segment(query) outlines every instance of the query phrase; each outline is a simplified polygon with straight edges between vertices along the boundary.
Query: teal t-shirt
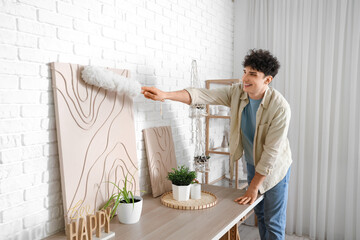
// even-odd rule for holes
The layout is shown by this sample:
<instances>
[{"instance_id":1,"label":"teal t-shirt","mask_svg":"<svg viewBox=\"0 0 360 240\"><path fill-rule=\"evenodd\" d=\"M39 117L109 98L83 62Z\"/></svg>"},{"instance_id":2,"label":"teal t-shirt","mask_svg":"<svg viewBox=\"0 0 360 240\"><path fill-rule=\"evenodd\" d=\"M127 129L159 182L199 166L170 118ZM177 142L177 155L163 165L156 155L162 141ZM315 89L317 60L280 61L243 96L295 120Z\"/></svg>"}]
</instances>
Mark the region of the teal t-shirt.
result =
<instances>
[{"instance_id":1,"label":"teal t-shirt","mask_svg":"<svg viewBox=\"0 0 360 240\"><path fill-rule=\"evenodd\" d=\"M249 97L249 104L247 104L242 113L241 124L242 136L242 140L244 151L244 155L246 162L252 165L254 165L253 153L253 145L255 132L256 124L256 113L260 104L262 100L263 99L255 100L254 100Z\"/></svg>"}]
</instances>

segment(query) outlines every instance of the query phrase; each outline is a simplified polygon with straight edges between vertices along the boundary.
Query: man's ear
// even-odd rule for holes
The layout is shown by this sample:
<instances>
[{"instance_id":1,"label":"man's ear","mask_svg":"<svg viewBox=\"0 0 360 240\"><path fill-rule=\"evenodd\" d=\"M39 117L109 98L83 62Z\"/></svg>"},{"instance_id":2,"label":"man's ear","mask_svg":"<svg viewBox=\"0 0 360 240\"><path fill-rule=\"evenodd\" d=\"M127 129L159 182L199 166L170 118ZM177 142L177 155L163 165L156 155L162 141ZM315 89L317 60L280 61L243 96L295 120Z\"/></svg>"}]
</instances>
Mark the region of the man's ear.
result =
<instances>
[{"instance_id":1,"label":"man's ear","mask_svg":"<svg viewBox=\"0 0 360 240\"><path fill-rule=\"evenodd\" d=\"M273 78L273 77L269 75L265 77L265 84L269 85L271 82Z\"/></svg>"}]
</instances>

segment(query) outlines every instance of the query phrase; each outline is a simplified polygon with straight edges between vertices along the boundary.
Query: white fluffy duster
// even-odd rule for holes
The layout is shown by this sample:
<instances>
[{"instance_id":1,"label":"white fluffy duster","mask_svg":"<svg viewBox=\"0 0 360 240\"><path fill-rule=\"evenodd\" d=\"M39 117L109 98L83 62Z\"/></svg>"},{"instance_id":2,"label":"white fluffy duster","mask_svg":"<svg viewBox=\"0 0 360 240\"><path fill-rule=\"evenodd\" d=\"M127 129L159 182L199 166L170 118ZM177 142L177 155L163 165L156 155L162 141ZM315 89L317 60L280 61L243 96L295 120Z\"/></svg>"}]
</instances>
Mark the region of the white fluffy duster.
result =
<instances>
[{"instance_id":1,"label":"white fluffy duster","mask_svg":"<svg viewBox=\"0 0 360 240\"><path fill-rule=\"evenodd\" d=\"M134 97L138 95L141 91L141 86L139 82L135 80L129 79L125 77L103 68L94 66L85 66L82 72L82 77L85 82L89 84L93 85L112 91L114 91L120 94L126 94L129 96Z\"/></svg>"}]
</instances>

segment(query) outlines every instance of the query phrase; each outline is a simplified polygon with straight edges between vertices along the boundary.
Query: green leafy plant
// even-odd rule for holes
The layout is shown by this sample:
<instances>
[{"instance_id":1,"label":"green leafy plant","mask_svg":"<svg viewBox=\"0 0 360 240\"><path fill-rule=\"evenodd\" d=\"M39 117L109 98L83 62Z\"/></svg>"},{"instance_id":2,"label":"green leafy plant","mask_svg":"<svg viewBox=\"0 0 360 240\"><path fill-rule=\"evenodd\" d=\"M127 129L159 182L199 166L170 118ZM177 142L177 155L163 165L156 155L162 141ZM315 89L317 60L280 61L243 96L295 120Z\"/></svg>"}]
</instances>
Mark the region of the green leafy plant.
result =
<instances>
[{"instance_id":1,"label":"green leafy plant","mask_svg":"<svg viewBox=\"0 0 360 240\"><path fill-rule=\"evenodd\" d=\"M123 188L120 188L117 184L113 182L108 182L114 185L118 190L118 192L113 194L106 203L102 209L106 209L108 207L113 205L111 213L111 219L112 219L116 212L117 208L120 204L127 203L132 203L134 207L134 203L140 201L136 199L135 199L132 191L127 189L127 187L128 183L132 183L127 179L128 175L125 176L124 184Z\"/></svg>"},{"instance_id":2,"label":"green leafy plant","mask_svg":"<svg viewBox=\"0 0 360 240\"><path fill-rule=\"evenodd\" d=\"M177 168L179 169L172 168L173 171L172 172L168 172L168 176L167 177L172 183L173 184L179 186L186 186L192 183L192 182L196 177L196 172L194 171L190 171L188 167L185 167L184 165L179 167Z\"/></svg>"}]
</instances>

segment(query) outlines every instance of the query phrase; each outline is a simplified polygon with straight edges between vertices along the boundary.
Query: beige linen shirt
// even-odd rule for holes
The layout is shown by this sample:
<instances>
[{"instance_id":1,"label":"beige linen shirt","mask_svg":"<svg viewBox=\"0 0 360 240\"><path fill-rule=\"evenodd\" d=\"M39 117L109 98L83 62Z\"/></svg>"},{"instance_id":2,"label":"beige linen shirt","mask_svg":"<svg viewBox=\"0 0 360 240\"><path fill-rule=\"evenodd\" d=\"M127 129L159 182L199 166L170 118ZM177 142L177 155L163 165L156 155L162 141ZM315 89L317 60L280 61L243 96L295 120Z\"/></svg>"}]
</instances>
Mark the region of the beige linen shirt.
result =
<instances>
[{"instance_id":1,"label":"beige linen shirt","mask_svg":"<svg viewBox=\"0 0 360 240\"><path fill-rule=\"evenodd\" d=\"M259 188L260 193L262 194L273 187L285 177L292 162L291 152L287 136L291 114L290 106L285 99L279 92L272 88L268 87L261 102L256 114L256 128L254 138L254 145L253 154L256 173L267 176ZM200 104L223 105L230 107L231 112L230 121L230 176L233 178L234 163L242 157L243 151L241 124L241 118L243 109L249 103L248 94L244 92L241 84L235 84L235 85L222 88L212 89L199 89L189 88L185 90L189 92L191 99L191 104Z\"/></svg>"}]
</instances>

